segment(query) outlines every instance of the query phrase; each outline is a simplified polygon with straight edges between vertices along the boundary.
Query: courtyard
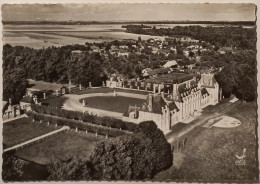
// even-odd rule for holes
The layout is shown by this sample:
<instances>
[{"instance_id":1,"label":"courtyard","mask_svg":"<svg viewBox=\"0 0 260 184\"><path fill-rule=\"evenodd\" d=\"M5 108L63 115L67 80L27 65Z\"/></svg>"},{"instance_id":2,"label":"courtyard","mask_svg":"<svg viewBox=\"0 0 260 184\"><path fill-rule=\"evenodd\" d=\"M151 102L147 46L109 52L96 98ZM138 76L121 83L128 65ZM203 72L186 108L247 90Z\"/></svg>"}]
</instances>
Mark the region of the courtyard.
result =
<instances>
[{"instance_id":1,"label":"courtyard","mask_svg":"<svg viewBox=\"0 0 260 184\"><path fill-rule=\"evenodd\" d=\"M127 112L129 105L134 106L141 106L145 100L147 96L148 92L130 90L128 89L117 89L105 88L91 88L76 92L72 94L68 94L58 97L45 100L44 102L50 104L48 105L62 109L73 110L81 112L85 112L85 111L101 116L108 116L118 118L122 117L123 113ZM84 100L84 105L83 103Z\"/></svg>"}]
</instances>

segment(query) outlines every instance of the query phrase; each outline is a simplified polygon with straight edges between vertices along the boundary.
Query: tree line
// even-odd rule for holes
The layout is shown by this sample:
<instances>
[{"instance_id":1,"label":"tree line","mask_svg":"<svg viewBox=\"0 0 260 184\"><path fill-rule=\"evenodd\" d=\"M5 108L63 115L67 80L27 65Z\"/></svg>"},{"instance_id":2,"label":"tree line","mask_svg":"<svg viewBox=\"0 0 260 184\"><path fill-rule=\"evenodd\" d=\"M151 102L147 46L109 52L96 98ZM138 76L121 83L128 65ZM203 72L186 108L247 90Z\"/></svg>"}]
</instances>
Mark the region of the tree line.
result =
<instances>
[{"instance_id":1,"label":"tree line","mask_svg":"<svg viewBox=\"0 0 260 184\"><path fill-rule=\"evenodd\" d=\"M177 36L177 37L184 36L188 36L198 40L208 42L213 45L220 46L231 46L236 47L242 49L250 49L254 50L256 47L256 28L244 28L241 26L214 27L210 26L205 27L199 26L176 26L172 28L161 28L157 29L155 26L150 29L144 29L140 26L126 26L126 32L134 33L139 34L144 34L156 36L168 36L172 37Z\"/></svg>"}]
</instances>

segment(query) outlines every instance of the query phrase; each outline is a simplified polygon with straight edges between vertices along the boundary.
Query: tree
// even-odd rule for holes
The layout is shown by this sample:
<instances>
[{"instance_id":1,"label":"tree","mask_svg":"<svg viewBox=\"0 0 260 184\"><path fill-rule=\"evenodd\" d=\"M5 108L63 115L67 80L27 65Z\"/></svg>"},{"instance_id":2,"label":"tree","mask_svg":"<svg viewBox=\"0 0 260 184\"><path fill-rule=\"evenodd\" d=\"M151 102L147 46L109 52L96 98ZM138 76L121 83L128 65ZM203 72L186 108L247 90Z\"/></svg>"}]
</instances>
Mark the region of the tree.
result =
<instances>
[{"instance_id":1,"label":"tree","mask_svg":"<svg viewBox=\"0 0 260 184\"><path fill-rule=\"evenodd\" d=\"M12 155L8 154L3 154L2 174L3 180L6 181L16 181L20 180L20 179L23 174L23 168L25 164L25 162L20 159L19 159Z\"/></svg>"},{"instance_id":2,"label":"tree","mask_svg":"<svg viewBox=\"0 0 260 184\"><path fill-rule=\"evenodd\" d=\"M161 130L159 130L154 122L150 121L151 122L143 122L138 125L131 136L122 136L118 137L112 141L104 141L97 144L96 145L91 155L91 159L93 163L94 169L94 178L97 179L107 180L116 179L149 179L153 177L157 172L168 167L172 165L172 155L170 145L165 138Z\"/></svg>"},{"instance_id":3,"label":"tree","mask_svg":"<svg viewBox=\"0 0 260 184\"><path fill-rule=\"evenodd\" d=\"M78 159L72 158L67 158L69 159L60 160L57 162L48 164L47 167L47 169L50 174L48 178L50 180L60 181L71 180L87 180L91 179L92 171L92 166L91 162L87 161L83 161Z\"/></svg>"},{"instance_id":4,"label":"tree","mask_svg":"<svg viewBox=\"0 0 260 184\"><path fill-rule=\"evenodd\" d=\"M147 122L142 122L138 124L138 125L134 131L135 136L140 138L141 139L146 139L148 138L152 140L154 149L156 150L155 154L156 160L155 158L156 170L159 171L160 171L171 166L172 165L173 157L171 150L171 146L170 145L167 141L163 133L157 126L153 121L145 121Z\"/></svg>"},{"instance_id":5,"label":"tree","mask_svg":"<svg viewBox=\"0 0 260 184\"><path fill-rule=\"evenodd\" d=\"M21 68L14 68L16 69L4 70L3 73L3 100L9 101L7 100L10 98L12 99L12 103L19 103L22 98L25 94L27 85L28 83L26 79L25 80L25 75Z\"/></svg>"}]
</instances>

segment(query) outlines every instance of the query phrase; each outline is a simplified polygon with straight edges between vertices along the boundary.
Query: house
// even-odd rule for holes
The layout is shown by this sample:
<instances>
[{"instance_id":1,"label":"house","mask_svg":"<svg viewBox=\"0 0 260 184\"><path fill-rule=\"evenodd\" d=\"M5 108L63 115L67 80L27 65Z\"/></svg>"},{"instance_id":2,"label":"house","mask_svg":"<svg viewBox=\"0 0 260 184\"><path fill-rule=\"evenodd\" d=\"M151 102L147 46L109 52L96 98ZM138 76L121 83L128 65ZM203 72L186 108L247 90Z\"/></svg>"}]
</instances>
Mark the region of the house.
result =
<instances>
[{"instance_id":1,"label":"house","mask_svg":"<svg viewBox=\"0 0 260 184\"><path fill-rule=\"evenodd\" d=\"M124 57L128 57L129 56L129 52L124 51L126 52L121 51L117 53L118 57L123 56Z\"/></svg>"},{"instance_id":2,"label":"house","mask_svg":"<svg viewBox=\"0 0 260 184\"><path fill-rule=\"evenodd\" d=\"M2 115L3 120L8 120L6 119L14 118L20 116L21 112L20 106L18 105L13 105L10 97L8 103L7 101L3 101L3 110L2 108L3 117Z\"/></svg>"},{"instance_id":3,"label":"house","mask_svg":"<svg viewBox=\"0 0 260 184\"><path fill-rule=\"evenodd\" d=\"M175 60L170 60L172 61L167 61L167 63L162 66L165 68L175 68L179 65L178 64Z\"/></svg>"},{"instance_id":4,"label":"house","mask_svg":"<svg viewBox=\"0 0 260 184\"><path fill-rule=\"evenodd\" d=\"M119 77L114 74L112 74L106 82L106 86L110 88L122 87L123 85L123 80Z\"/></svg>"},{"instance_id":5,"label":"house","mask_svg":"<svg viewBox=\"0 0 260 184\"><path fill-rule=\"evenodd\" d=\"M87 51L76 50L72 50L71 53L71 60L78 58L81 58L85 56L86 52Z\"/></svg>"},{"instance_id":6,"label":"house","mask_svg":"<svg viewBox=\"0 0 260 184\"><path fill-rule=\"evenodd\" d=\"M128 49L128 46L126 45L121 45L120 44L119 49L126 49L124 50Z\"/></svg>"},{"instance_id":7,"label":"house","mask_svg":"<svg viewBox=\"0 0 260 184\"><path fill-rule=\"evenodd\" d=\"M98 52L97 53L101 51L99 47L95 45L91 46L90 45L90 49L94 52Z\"/></svg>"},{"instance_id":8,"label":"house","mask_svg":"<svg viewBox=\"0 0 260 184\"><path fill-rule=\"evenodd\" d=\"M148 73L152 71L154 71L150 68L146 68L142 70L142 76L145 77L150 75Z\"/></svg>"},{"instance_id":9,"label":"house","mask_svg":"<svg viewBox=\"0 0 260 184\"><path fill-rule=\"evenodd\" d=\"M233 48L231 47L223 47L219 49L218 50L217 52L221 54L224 54L228 52L232 52L233 54Z\"/></svg>"}]
</instances>

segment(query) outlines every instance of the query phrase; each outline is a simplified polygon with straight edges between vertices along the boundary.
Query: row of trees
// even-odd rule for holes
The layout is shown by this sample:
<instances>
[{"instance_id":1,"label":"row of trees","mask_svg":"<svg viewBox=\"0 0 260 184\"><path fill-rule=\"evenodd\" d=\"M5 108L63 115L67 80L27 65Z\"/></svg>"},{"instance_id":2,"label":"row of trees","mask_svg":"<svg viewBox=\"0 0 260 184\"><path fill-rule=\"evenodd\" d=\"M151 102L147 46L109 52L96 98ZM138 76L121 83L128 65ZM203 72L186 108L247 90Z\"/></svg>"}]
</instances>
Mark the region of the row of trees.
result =
<instances>
[{"instance_id":1,"label":"row of trees","mask_svg":"<svg viewBox=\"0 0 260 184\"><path fill-rule=\"evenodd\" d=\"M85 113L76 111L67 110L63 109L59 109L52 107L40 105L34 105L32 104L31 106L32 110L38 113L65 118L72 120L79 120L84 122L84 124L88 124L91 123L97 125L120 129L127 130L131 132L135 129L136 125L135 123L127 122L122 121L122 120L110 117L102 117L95 115L90 114L86 112Z\"/></svg>"},{"instance_id":2,"label":"row of trees","mask_svg":"<svg viewBox=\"0 0 260 184\"><path fill-rule=\"evenodd\" d=\"M102 141L96 144L94 149L89 159L83 160L79 160L75 158L71 158L53 163L49 164L47 167L50 174L49 179L52 180L128 180L133 179L137 180L144 179L151 179L158 172L171 166L173 157L171 152L171 148L164 135L161 130L158 129L155 122L141 122L136 128L133 134L121 136L116 138L111 141Z\"/></svg>"},{"instance_id":3,"label":"row of trees","mask_svg":"<svg viewBox=\"0 0 260 184\"><path fill-rule=\"evenodd\" d=\"M127 134L130 134L130 132L124 131L117 129L111 128L104 126L100 126L93 124L89 123L85 123L77 120L68 119L60 117L51 116L51 115L36 113L38 112L28 111L30 112L27 112L28 117L29 117L34 120L38 120L48 122L52 124L54 124L64 126L68 126L71 128L72 128L85 131L103 135L115 137Z\"/></svg>"},{"instance_id":4,"label":"row of trees","mask_svg":"<svg viewBox=\"0 0 260 184\"><path fill-rule=\"evenodd\" d=\"M189 36L193 38L198 40L202 40L210 43L214 45L227 46L232 46L243 49L255 49L256 45L256 28L243 28L242 26L222 27L215 27L209 26L205 27L199 26L176 26L172 28L162 28L158 29L154 27L150 29L144 29L139 26L132 27L134 26L128 26L125 31L138 34L145 34L157 36Z\"/></svg>"}]
</instances>

